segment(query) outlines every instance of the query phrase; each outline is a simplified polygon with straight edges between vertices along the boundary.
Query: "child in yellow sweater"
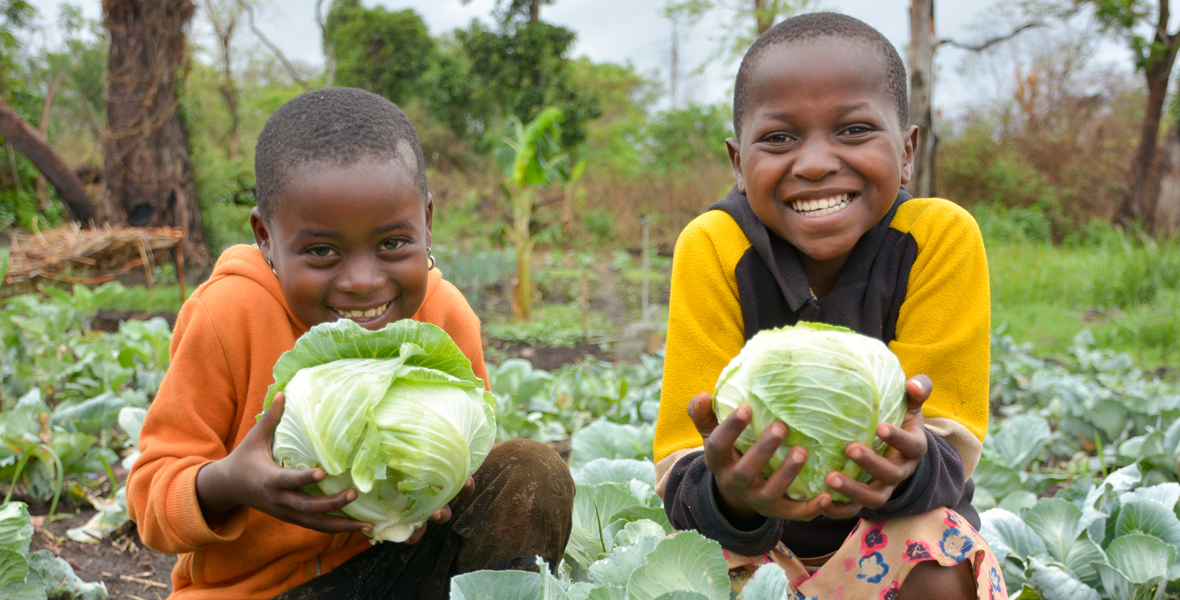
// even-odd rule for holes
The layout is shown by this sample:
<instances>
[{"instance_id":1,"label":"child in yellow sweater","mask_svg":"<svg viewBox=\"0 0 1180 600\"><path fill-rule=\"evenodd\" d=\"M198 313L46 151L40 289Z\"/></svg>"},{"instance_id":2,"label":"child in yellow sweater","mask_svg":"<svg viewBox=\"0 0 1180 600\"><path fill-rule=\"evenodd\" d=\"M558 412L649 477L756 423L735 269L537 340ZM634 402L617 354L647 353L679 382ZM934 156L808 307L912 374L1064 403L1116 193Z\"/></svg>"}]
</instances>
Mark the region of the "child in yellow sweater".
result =
<instances>
[{"instance_id":1,"label":"child in yellow sweater","mask_svg":"<svg viewBox=\"0 0 1180 600\"><path fill-rule=\"evenodd\" d=\"M658 490L674 527L697 530L723 544L732 568L749 568L772 560L783 566L800 597L890 598L894 597L987 598L1005 595L998 564L976 531L980 519L970 503L974 487L970 479L987 431L990 309L986 258L978 228L966 211L942 199L913 199L903 186L912 172L917 129L908 124L905 68L895 49L877 30L849 16L819 12L783 21L758 39L745 55L734 86L734 138L726 141L737 183L727 198L689 224L678 240L674 258L665 371L655 442ZM844 451L873 478L865 484L833 471L825 482L853 502L836 504L826 492L804 503L783 496L808 456L803 448L794 448L769 479L759 474L787 435L785 424L772 424L744 456L734 449L734 441L751 420L750 408L740 407L719 424L709 396L722 369L757 331L811 320L845 326L888 343L908 375L909 410L901 428L882 423L876 434L891 447L883 458L861 443L851 443Z\"/></svg>"}]
</instances>

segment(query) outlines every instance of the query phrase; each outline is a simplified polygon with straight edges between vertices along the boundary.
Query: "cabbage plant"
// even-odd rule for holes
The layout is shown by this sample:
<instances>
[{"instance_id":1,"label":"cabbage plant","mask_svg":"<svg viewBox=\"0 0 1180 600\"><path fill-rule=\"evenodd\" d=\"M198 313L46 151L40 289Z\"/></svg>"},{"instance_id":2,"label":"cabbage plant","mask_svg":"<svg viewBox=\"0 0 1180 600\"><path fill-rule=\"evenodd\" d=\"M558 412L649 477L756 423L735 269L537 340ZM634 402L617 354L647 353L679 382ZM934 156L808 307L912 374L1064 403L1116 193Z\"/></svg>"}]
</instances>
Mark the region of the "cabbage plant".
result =
<instances>
[{"instance_id":1,"label":"cabbage plant","mask_svg":"<svg viewBox=\"0 0 1180 600\"><path fill-rule=\"evenodd\" d=\"M272 451L276 463L288 468L322 468L328 476L321 482L303 489L310 494L331 495L348 488L357 489L358 498L340 510L345 516L374 523L373 541L404 541L433 514L457 495L465 481L479 468L493 445L496 431L493 396L473 373L470 363L442 328L411 320L400 320L378 331L368 331L348 319L318 325L298 339L294 348L283 354L274 369L275 383L270 387L263 407L268 409L277 391L285 392L286 408L274 436Z\"/></svg>"},{"instance_id":2,"label":"cabbage plant","mask_svg":"<svg viewBox=\"0 0 1180 600\"><path fill-rule=\"evenodd\" d=\"M884 343L842 327L802 322L795 326L763 331L755 335L721 373L713 396L715 413L721 421L740 406L747 405L752 409L752 421L734 444L740 452L746 452L763 431L777 420L788 426L789 433L762 473L769 477L795 445L807 449L808 460L786 492L794 500L808 500L827 490L835 501L848 502L847 498L829 488L824 480L829 471L838 471L858 481L868 481L868 474L844 454L847 444L857 440L882 455L888 447L875 433L881 422L901 425L906 410L905 375L897 359Z\"/></svg>"}]
</instances>

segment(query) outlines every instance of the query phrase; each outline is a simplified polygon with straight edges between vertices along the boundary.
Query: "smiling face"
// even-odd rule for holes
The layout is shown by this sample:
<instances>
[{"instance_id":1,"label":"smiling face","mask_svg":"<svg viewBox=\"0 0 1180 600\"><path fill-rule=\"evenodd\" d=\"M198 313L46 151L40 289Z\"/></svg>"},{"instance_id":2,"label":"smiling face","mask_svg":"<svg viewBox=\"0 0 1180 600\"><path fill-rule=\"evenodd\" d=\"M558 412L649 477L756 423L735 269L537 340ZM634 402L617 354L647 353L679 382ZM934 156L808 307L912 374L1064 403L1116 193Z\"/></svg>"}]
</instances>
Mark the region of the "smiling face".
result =
<instances>
[{"instance_id":1,"label":"smiling face","mask_svg":"<svg viewBox=\"0 0 1180 600\"><path fill-rule=\"evenodd\" d=\"M839 38L825 37L770 48L753 70L740 140L730 139L727 143L739 190L746 194L753 211L766 226L795 247L808 278L823 288L829 288L859 238L884 217L891 207L902 183L908 182L912 167L917 127L902 129L893 100L889 93L883 61L872 55L868 45Z\"/></svg>"},{"instance_id":2,"label":"smiling face","mask_svg":"<svg viewBox=\"0 0 1180 600\"><path fill-rule=\"evenodd\" d=\"M256 208L250 216L259 250L272 263L288 305L296 317L308 327L342 318L350 318L367 329L376 330L395 320L412 317L424 302L427 286L427 249L431 242L432 202L424 202L410 174L396 161L377 163L364 161L344 167L313 165L297 170L276 202L275 214L264 220Z\"/></svg>"}]
</instances>

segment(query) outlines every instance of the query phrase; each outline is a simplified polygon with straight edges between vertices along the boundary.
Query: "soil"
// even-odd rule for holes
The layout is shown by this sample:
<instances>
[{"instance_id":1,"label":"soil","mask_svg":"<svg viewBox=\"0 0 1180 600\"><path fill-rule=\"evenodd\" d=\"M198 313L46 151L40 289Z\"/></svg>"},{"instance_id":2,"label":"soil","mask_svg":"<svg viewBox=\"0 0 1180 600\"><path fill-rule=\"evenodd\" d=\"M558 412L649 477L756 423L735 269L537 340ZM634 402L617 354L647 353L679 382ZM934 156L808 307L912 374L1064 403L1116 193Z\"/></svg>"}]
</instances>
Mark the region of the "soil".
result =
<instances>
[{"instance_id":1,"label":"soil","mask_svg":"<svg viewBox=\"0 0 1180 600\"><path fill-rule=\"evenodd\" d=\"M67 561L84 582L103 581L112 600L165 599L171 592L170 574L177 556L160 553L145 547L131 522L97 543L85 544L72 541L65 535L68 529L81 526L97 512L84 502L80 503L64 495L57 508L58 519L45 524L49 506L45 503L29 502L30 513L33 517L36 532L29 551L49 550ZM118 476L125 477L125 472Z\"/></svg>"},{"instance_id":2,"label":"soil","mask_svg":"<svg viewBox=\"0 0 1180 600\"><path fill-rule=\"evenodd\" d=\"M612 360L612 356L598 345L584 342L580 342L571 347L552 347L542 344L536 345L514 344L509 345L499 340L490 340L489 345L503 351L505 358L524 358L530 361L535 368L552 371L565 365L583 360L587 356L593 356L598 359L608 361Z\"/></svg>"},{"instance_id":3,"label":"soil","mask_svg":"<svg viewBox=\"0 0 1180 600\"><path fill-rule=\"evenodd\" d=\"M175 327L177 314L169 312L159 312L147 313L136 311L125 311L99 310L91 320L91 329L96 331L117 332L121 323L128 320L146 320L157 317L163 318L168 324L170 329Z\"/></svg>"}]
</instances>

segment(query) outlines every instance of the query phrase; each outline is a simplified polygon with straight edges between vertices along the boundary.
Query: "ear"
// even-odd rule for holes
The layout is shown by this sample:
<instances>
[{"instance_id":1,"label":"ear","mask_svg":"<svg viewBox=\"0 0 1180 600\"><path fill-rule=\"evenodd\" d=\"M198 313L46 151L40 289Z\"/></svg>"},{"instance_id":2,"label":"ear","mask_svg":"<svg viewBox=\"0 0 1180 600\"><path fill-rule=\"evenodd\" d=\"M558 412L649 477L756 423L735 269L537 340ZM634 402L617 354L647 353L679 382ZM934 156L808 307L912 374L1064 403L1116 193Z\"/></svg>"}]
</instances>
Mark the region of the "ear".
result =
<instances>
[{"instance_id":1,"label":"ear","mask_svg":"<svg viewBox=\"0 0 1180 600\"><path fill-rule=\"evenodd\" d=\"M726 138L726 144L728 153L734 173L737 187L740 193L745 194L746 188L742 171L741 165L740 144L736 138Z\"/></svg>"},{"instance_id":2,"label":"ear","mask_svg":"<svg viewBox=\"0 0 1180 600\"><path fill-rule=\"evenodd\" d=\"M266 222L259 209L256 207L251 210L249 217L250 226L254 233L255 242L265 258L268 262L272 262L271 255L271 233Z\"/></svg>"},{"instance_id":3,"label":"ear","mask_svg":"<svg viewBox=\"0 0 1180 600\"><path fill-rule=\"evenodd\" d=\"M918 125L911 125L903 136L903 152L901 168L901 183L905 185L909 183L913 174L916 152L919 136Z\"/></svg>"},{"instance_id":4,"label":"ear","mask_svg":"<svg viewBox=\"0 0 1180 600\"><path fill-rule=\"evenodd\" d=\"M431 245L432 239L433 202L432 195L428 192L425 209L426 211L425 217L426 227L426 243L428 247Z\"/></svg>"}]
</instances>

